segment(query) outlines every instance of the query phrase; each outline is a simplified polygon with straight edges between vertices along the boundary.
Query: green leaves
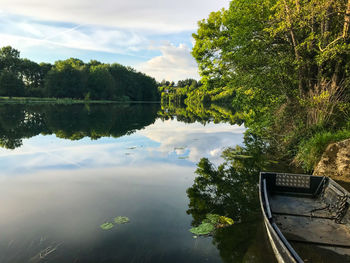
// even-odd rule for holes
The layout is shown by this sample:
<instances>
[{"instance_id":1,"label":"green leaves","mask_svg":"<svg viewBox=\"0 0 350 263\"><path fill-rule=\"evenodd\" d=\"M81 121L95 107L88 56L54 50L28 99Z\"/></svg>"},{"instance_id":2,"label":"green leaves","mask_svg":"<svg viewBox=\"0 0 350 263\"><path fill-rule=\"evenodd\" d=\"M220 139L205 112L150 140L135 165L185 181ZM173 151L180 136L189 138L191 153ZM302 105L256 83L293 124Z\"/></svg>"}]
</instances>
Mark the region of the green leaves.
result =
<instances>
[{"instance_id":1,"label":"green leaves","mask_svg":"<svg viewBox=\"0 0 350 263\"><path fill-rule=\"evenodd\" d=\"M109 230L113 228L114 227L113 223L107 222L106 222L100 225L101 230L102 229L105 230Z\"/></svg>"},{"instance_id":2,"label":"green leaves","mask_svg":"<svg viewBox=\"0 0 350 263\"><path fill-rule=\"evenodd\" d=\"M212 233L215 229L220 228L226 227L232 225L234 222L231 218L214 214L207 214L206 217L198 227L191 228L189 231L194 234L198 236L199 235L208 235Z\"/></svg>"},{"instance_id":3,"label":"green leaves","mask_svg":"<svg viewBox=\"0 0 350 263\"><path fill-rule=\"evenodd\" d=\"M119 216L114 218L114 222L117 224L122 224L129 223L130 221L128 217L123 216Z\"/></svg>"},{"instance_id":4,"label":"green leaves","mask_svg":"<svg viewBox=\"0 0 350 263\"><path fill-rule=\"evenodd\" d=\"M130 219L128 217L122 216L118 216L113 219L113 222L106 222L100 225L100 228L103 230L108 230L112 229L115 225L116 224L125 224L130 222Z\"/></svg>"},{"instance_id":5,"label":"green leaves","mask_svg":"<svg viewBox=\"0 0 350 263\"><path fill-rule=\"evenodd\" d=\"M211 233L211 232L215 230L215 228L213 224L211 223L203 223L197 227L192 228L191 227L190 232L196 235L207 235Z\"/></svg>"}]
</instances>

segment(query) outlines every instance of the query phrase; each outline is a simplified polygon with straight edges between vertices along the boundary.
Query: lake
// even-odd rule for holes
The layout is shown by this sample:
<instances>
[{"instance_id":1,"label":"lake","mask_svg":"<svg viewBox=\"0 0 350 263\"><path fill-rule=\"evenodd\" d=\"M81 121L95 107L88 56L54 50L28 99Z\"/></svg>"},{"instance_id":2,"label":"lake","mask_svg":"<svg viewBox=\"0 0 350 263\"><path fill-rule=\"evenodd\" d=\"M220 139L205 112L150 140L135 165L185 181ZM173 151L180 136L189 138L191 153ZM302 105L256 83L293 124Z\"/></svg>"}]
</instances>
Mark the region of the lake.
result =
<instances>
[{"instance_id":1,"label":"lake","mask_svg":"<svg viewBox=\"0 0 350 263\"><path fill-rule=\"evenodd\" d=\"M243 144L244 127L223 122L187 120L181 117L171 116L157 104L112 104L108 105L0 105L0 208L0 263L29 262L226 262L275 262L263 228L257 196L257 170L250 167L234 167L234 171L228 168L224 177L231 171L236 179L220 177L220 182L194 180L200 175L195 172L201 159L209 158L213 169L226 161L220 156L224 148ZM196 236L188 230L198 225L208 211L233 218L236 222L231 226L218 229L210 236ZM118 216L128 217L129 223L118 224L113 221ZM103 229L103 223L110 223L110 229ZM228 197L230 201L221 201ZM212 169L208 173L216 173Z\"/></svg>"}]
</instances>

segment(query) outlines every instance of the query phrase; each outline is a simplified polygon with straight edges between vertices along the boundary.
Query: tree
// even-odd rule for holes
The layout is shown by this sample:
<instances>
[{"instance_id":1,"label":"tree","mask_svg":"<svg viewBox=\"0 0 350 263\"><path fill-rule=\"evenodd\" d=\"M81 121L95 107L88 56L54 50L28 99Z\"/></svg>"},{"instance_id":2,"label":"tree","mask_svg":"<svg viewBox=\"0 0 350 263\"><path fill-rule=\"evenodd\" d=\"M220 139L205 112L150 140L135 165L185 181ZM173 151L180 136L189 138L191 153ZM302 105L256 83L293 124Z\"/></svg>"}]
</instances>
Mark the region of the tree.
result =
<instances>
[{"instance_id":1,"label":"tree","mask_svg":"<svg viewBox=\"0 0 350 263\"><path fill-rule=\"evenodd\" d=\"M78 59L71 58L64 61L57 61L52 68L48 73L45 79L45 85L47 94L49 97L64 98L74 98L79 99L84 98L84 94L86 93L86 86L88 74L85 66L83 62Z\"/></svg>"},{"instance_id":2,"label":"tree","mask_svg":"<svg viewBox=\"0 0 350 263\"><path fill-rule=\"evenodd\" d=\"M89 70L88 85L88 92L90 93L90 97L93 99L116 99L115 85L115 81L109 70L109 65L98 65L98 64L94 66L90 66Z\"/></svg>"},{"instance_id":3,"label":"tree","mask_svg":"<svg viewBox=\"0 0 350 263\"><path fill-rule=\"evenodd\" d=\"M344 0L333 1L323 0L299 1L291 0L280 0L275 3L273 16L271 18L272 23L267 29L275 39L280 39L288 46L293 53L293 60L298 76L299 94L302 96L316 87L319 87L324 80L331 81L333 87L339 86L342 81L350 75L347 72L349 68L350 44L349 32L350 14L350 0Z\"/></svg>"},{"instance_id":4,"label":"tree","mask_svg":"<svg viewBox=\"0 0 350 263\"><path fill-rule=\"evenodd\" d=\"M20 77L23 81L25 85L25 94L26 96L35 97L42 97L43 95L44 90L42 84L43 80L43 76L42 74L40 65L34 62L27 59L22 59L20 65Z\"/></svg>"},{"instance_id":5,"label":"tree","mask_svg":"<svg viewBox=\"0 0 350 263\"><path fill-rule=\"evenodd\" d=\"M16 96L24 96L24 84L22 80L18 78L16 74L10 71L6 70L2 70L0 74L0 95L3 96L7 96L11 97Z\"/></svg>"},{"instance_id":6,"label":"tree","mask_svg":"<svg viewBox=\"0 0 350 263\"><path fill-rule=\"evenodd\" d=\"M0 49L0 70L6 70L14 72L18 72L19 71L20 61L20 52L10 46L5 46Z\"/></svg>"}]
</instances>

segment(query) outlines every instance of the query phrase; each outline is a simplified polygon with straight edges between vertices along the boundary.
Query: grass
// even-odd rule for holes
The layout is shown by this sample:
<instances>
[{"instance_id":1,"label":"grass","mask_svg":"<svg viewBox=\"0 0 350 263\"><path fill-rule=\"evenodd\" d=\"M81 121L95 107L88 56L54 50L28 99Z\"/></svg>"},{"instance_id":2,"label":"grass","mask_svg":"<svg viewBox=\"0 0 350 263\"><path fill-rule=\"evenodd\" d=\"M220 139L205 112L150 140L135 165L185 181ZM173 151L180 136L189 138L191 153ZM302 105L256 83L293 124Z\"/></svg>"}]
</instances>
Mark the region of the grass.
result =
<instances>
[{"instance_id":1,"label":"grass","mask_svg":"<svg viewBox=\"0 0 350 263\"><path fill-rule=\"evenodd\" d=\"M101 104L122 103L154 103L156 102L144 101L137 101L115 100L86 100L82 99L60 98L48 98L28 97L0 97L0 104L47 104L45 103L52 104L78 104L97 103Z\"/></svg>"},{"instance_id":2,"label":"grass","mask_svg":"<svg viewBox=\"0 0 350 263\"><path fill-rule=\"evenodd\" d=\"M302 166L306 171L312 171L315 167L321 158L324 152L329 144L341 141L350 138L350 132L349 128L344 130L340 130L335 132L327 131L322 131L315 134L309 139L300 144L298 152L295 158L295 162Z\"/></svg>"}]
</instances>

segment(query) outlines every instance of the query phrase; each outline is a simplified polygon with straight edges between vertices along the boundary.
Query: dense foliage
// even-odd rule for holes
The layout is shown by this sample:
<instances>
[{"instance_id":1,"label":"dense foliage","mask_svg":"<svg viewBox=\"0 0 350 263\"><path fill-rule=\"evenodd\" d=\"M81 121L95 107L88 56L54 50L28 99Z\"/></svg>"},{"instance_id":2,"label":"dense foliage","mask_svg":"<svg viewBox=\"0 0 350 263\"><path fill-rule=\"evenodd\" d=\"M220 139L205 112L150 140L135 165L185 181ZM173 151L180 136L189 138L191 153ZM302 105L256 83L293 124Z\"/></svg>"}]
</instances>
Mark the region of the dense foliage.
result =
<instances>
[{"instance_id":1,"label":"dense foliage","mask_svg":"<svg viewBox=\"0 0 350 263\"><path fill-rule=\"evenodd\" d=\"M53 65L45 63L38 64L27 59L21 59L19 51L9 46L0 49L0 96L19 97L40 97L63 98L105 100L119 100L152 101L159 100L159 96L156 81L152 78L129 67L125 67L119 64L105 64L93 60L86 64L81 60L72 58L62 61L56 61Z\"/></svg>"},{"instance_id":2,"label":"dense foliage","mask_svg":"<svg viewBox=\"0 0 350 263\"><path fill-rule=\"evenodd\" d=\"M268 140L270 145L275 148L287 158L292 159L300 152L308 140L317 141L312 139L316 134L328 132L332 134L349 128L350 105L349 101L350 91L350 39L349 35L350 17L350 0L345 0L232 0L228 9L211 13L208 18L200 21L197 33L193 34L195 44L192 53L198 63L202 86L188 91L181 97L187 106L193 104L223 104L233 108L232 120L242 121L255 133ZM307 163L298 158L298 163L304 165L308 170L312 170L315 161Z\"/></svg>"}]
</instances>

